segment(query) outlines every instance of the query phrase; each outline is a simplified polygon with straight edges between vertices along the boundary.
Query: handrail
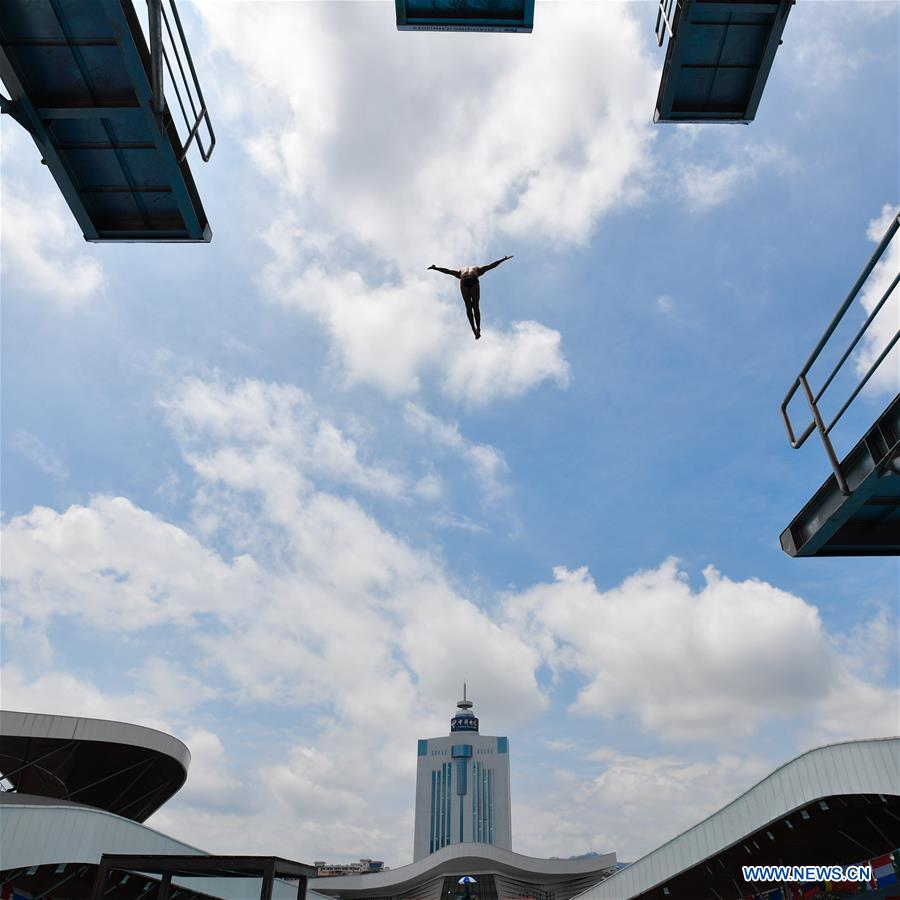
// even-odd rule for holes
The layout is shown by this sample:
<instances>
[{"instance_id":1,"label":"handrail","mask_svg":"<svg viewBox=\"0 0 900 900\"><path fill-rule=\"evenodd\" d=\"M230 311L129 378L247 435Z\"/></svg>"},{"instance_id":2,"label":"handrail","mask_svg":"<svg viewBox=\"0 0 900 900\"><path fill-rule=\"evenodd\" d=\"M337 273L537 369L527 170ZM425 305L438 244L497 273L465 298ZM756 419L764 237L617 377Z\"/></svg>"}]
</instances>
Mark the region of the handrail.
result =
<instances>
[{"instance_id":1,"label":"handrail","mask_svg":"<svg viewBox=\"0 0 900 900\"><path fill-rule=\"evenodd\" d=\"M163 62L176 97L187 133L184 139L180 161L185 159L191 144L195 141L204 163L209 160L215 146L216 140L175 0L147 0L149 17L151 64L154 98L158 107L157 112L161 120L163 102ZM206 126L207 139L205 143L201 134L201 125ZM176 77L176 67L180 78ZM176 27L173 32L172 21Z\"/></svg>"},{"instance_id":2,"label":"handrail","mask_svg":"<svg viewBox=\"0 0 900 900\"><path fill-rule=\"evenodd\" d=\"M896 275L818 391L814 393L807 379L807 375L838 326L840 322L894 237L900 227L900 211L894 217L884 236L851 290L843 302L790 388L780 407L790 444L795 449L801 447L814 430L818 430L842 494L848 496L850 491L830 439L829 434L877 369L900 339L900 327L857 384L830 423L826 427L818 406L819 401L893 292L900 281L900 272ZM786 408L800 387L804 389L813 419L797 437Z\"/></svg>"}]
</instances>

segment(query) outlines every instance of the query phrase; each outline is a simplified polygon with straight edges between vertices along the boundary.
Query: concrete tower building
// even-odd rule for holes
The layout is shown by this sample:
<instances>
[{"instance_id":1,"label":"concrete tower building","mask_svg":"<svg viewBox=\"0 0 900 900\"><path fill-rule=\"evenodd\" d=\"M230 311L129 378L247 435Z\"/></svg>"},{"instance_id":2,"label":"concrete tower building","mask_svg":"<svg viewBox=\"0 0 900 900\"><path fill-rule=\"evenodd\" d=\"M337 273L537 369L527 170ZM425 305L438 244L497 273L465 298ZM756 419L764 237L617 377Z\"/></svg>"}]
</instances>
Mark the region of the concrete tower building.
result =
<instances>
[{"instance_id":1,"label":"concrete tower building","mask_svg":"<svg viewBox=\"0 0 900 900\"><path fill-rule=\"evenodd\" d=\"M508 738L479 735L479 721L471 711L473 704L467 700L464 685L464 698L457 705L459 712L451 719L450 736L418 740L414 849L414 862L450 844L465 843L481 843L511 850L511 812Z\"/></svg>"}]
</instances>

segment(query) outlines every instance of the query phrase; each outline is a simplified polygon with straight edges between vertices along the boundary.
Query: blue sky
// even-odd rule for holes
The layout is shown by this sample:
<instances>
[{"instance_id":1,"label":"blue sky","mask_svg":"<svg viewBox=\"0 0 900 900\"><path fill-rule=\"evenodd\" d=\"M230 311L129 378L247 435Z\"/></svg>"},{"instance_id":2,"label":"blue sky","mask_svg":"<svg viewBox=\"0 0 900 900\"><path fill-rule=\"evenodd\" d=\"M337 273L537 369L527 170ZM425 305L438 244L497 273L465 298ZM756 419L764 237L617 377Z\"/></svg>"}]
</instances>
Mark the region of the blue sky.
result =
<instances>
[{"instance_id":1,"label":"blue sky","mask_svg":"<svg viewBox=\"0 0 900 900\"><path fill-rule=\"evenodd\" d=\"M397 34L388 3L188 4L189 36L220 143L210 164L192 164L215 237L209 246L85 245L27 135L2 119L4 706L124 719L168 729L190 744L194 760L186 789L150 823L209 850L271 852L302 860L380 857L393 867L411 860L415 738L443 734L465 677L484 731L511 737L514 849L540 856L610 849L631 860L709 813L801 750L830 740L897 733L898 562L894 559L789 560L778 534L828 473L826 456L814 439L798 453L788 447L777 409L786 389L875 246L881 222L900 202L900 52L897 3L806 2L794 7L755 123L747 127L651 125L660 65L652 3L539 3L533 36ZM425 269L486 263L508 253L515 257L482 279L483 340L472 341L455 281ZM850 411L838 447L846 451L898 389L895 357ZM897 328L896 302L881 315L880 335Z\"/></svg>"}]
</instances>

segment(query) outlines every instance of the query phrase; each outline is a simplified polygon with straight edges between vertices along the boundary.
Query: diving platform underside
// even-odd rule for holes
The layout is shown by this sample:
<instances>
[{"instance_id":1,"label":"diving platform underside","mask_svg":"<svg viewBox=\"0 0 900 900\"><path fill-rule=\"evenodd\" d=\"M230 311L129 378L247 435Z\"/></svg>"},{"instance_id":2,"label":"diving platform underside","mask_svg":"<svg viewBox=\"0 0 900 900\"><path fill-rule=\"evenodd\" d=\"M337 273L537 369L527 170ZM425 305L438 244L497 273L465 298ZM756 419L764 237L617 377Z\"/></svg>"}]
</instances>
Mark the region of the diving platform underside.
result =
<instances>
[{"instance_id":1,"label":"diving platform underside","mask_svg":"<svg viewBox=\"0 0 900 900\"><path fill-rule=\"evenodd\" d=\"M395 0L397 28L401 31L466 31L531 33L533 29L534 0Z\"/></svg>"},{"instance_id":2,"label":"diving platform underside","mask_svg":"<svg viewBox=\"0 0 900 900\"><path fill-rule=\"evenodd\" d=\"M88 242L120 241L209 242L211 231L178 134L166 105L160 117L153 107L150 52L131 0L1 0L0 5L0 74L12 101L8 111L29 131Z\"/></svg>"},{"instance_id":3,"label":"diving platform underside","mask_svg":"<svg viewBox=\"0 0 900 900\"><path fill-rule=\"evenodd\" d=\"M669 37L654 117L654 122L721 122L748 123L754 118L779 45L793 0L662 0L660 16L665 18ZM667 5L671 19L666 14Z\"/></svg>"},{"instance_id":4,"label":"diving platform underside","mask_svg":"<svg viewBox=\"0 0 900 900\"><path fill-rule=\"evenodd\" d=\"M790 556L883 556L900 555L900 396L897 396L840 465L850 491L849 495L842 494L834 473L829 477L781 535L781 546Z\"/></svg>"}]
</instances>

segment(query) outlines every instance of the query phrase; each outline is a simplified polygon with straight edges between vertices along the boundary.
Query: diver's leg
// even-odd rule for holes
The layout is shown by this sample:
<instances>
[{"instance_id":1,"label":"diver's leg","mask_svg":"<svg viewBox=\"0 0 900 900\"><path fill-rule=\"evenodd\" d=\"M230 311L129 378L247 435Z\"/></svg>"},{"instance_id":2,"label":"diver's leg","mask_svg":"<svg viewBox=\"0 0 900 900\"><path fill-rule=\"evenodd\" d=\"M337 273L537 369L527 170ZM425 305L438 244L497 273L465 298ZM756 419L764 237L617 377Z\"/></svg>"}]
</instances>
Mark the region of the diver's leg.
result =
<instances>
[{"instance_id":1,"label":"diver's leg","mask_svg":"<svg viewBox=\"0 0 900 900\"><path fill-rule=\"evenodd\" d=\"M472 286L461 283L461 292L465 303L467 316L476 339L480 336L478 328L476 325L475 316L473 308L473 299L475 295Z\"/></svg>"},{"instance_id":2,"label":"diver's leg","mask_svg":"<svg viewBox=\"0 0 900 900\"><path fill-rule=\"evenodd\" d=\"M475 319L473 303L467 298L465 303L467 316L474 335L478 338L478 330Z\"/></svg>"},{"instance_id":3,"label":"diver's leg","mask_svg":"<svg viewBox=\"0 0 900 900\"><path fill-rule=\"evenodd\" d=\"M474 313L474 318L475 322L474 329L475 338L479 339L481 335L480 322L480 286L477 282L474 286L472 301L472 305Z\"/></svg>"}]
</instances>

